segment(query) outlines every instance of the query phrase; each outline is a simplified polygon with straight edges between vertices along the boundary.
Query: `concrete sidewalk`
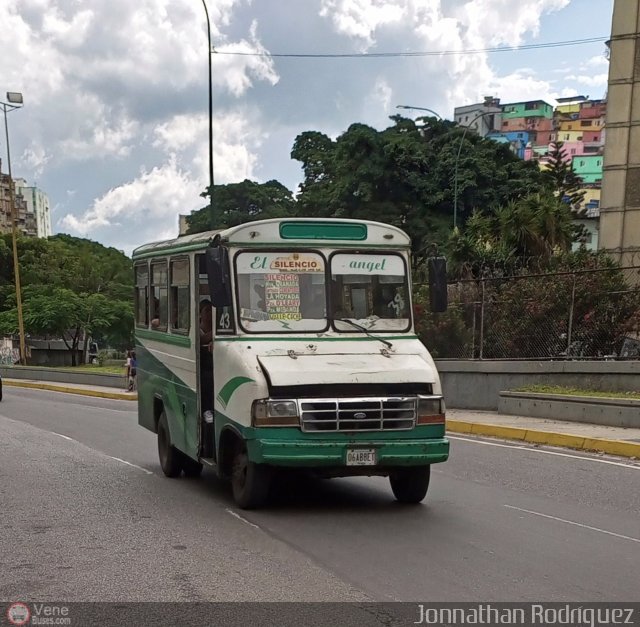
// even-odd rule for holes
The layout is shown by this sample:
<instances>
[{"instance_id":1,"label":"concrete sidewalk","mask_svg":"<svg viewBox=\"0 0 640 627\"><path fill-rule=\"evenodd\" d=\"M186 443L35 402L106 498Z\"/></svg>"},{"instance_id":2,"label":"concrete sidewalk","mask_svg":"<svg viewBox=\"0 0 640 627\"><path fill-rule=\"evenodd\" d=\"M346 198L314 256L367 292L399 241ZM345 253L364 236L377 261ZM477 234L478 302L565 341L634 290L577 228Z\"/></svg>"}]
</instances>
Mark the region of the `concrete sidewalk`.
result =
<instances>
[{"instance_id":1,"label":"concrete sidewalk","mask_svg":"<svg viewBox=\"0 0 640 627\"><path fill-rule=\"evenodd\" d=\"M494 412L450 409L447 413L447 430L452 433L486 436L529 443L563 447L580 450L601 452L618 456L640 459L640 428L624 428L582 423L505 415ZM20 387L111 399L133 401L137 400L137 392L118 391L114 388L74 384L66 384L33 380L3 379L3 384L8 387Z\"/></svg>"},{"instance_id":2,"label":"concrete sidewalk","mask_svg":"<svg viewBox=\"0 0 640 627\"><path fill-rule=\"evenodd\" d=\"M93 386L81 384L68 384L36 380L20 379L12 379L2 378L3 386L10 387L17 387L33 389L38 389L71 394L111 399L133 401L137 400L137 392L128 392L124 389L120 391L112 387Z\"/></svg>"},{"instance_id":3,"label":"concrete sidewalk","mask_svg":"<svg viewBox=\"0 0 640 627\"><path fill-rule=\"evenodd\" d=\"M626 428L538 418L502 415L495 412L451 409L447 413L447 430L453 433L480 435L530 443L564 447L579 450L603 452L608 454L640 459L640 428Z\"/></svg>"}]
</instances>

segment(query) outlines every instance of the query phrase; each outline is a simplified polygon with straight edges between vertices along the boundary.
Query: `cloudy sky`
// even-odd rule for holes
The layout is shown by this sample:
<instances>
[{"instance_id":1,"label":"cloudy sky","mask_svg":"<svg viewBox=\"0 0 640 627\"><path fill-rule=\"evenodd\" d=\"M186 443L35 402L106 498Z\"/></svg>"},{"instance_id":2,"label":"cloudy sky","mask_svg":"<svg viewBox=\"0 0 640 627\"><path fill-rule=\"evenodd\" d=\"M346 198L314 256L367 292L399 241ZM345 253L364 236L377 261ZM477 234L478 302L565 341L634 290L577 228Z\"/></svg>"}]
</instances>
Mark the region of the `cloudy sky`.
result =
<instances>
[{"instance_id":1,"label":"cloudy sky","mask_svg":"<svg viewBox=\"0 0 640 627\"><path fill-rule=\"evenodd\" d=\"M428 107L450 118L454 106L476 102L486 95L500 96L503 102L581 94L599 98L605 94L608 67L603 43L525 51L439 56L372 58L291 58L269 55L441 51L468 50L609 36L613 0L208 0L213 39L214 155L216 183L277 179L295 191L301 179L300 164L289 158L294 137L305 130L318 130L335 137L356 121L384 129L398 104ZM9 115L13 172L44 189L50 197L54 231L84 236L126 251L148 241L177 235L177 215L203 206L200 194L208 182L208 101L206 24L201 0L0 0L0 23L3 31L0 58L0 96L9 91L23 91L26 107ZM6 147L1 136L0 149L4 172ZM416 117L420 111L404 111Z\"/></svg>"}]
</instances>

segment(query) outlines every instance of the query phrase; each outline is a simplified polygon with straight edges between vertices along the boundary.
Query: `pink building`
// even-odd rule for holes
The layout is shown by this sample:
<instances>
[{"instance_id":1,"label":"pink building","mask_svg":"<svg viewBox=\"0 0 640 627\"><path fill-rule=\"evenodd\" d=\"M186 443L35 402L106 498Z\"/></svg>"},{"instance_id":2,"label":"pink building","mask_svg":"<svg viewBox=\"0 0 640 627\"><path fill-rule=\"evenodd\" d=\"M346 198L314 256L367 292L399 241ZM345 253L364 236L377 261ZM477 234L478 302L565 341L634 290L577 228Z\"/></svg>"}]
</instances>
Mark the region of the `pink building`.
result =
<instances>
[{"instance_id":1,"label":"pink building","mask_svg":"<svg viewBox=\"0 0 640 627\"><path fill-rule=\"evenodd\" d=\"M583 134L583 143L602 143L602 130L592 131L585 131Z\"/></svg>"},{"instance_id":2,"label":"pink building","mask_svg":"<svg viewBox=\"0 0 640 627\"><path fill-rule=\"evenodd\" d=\"M539 117L519 117L517 118L503 119L501 127L502 132L520 132L524 131L528 132L531 139L532 144L536 146L541 146L549 144L552 139L553 125L553 121L551 118Z\"/></svg>"},{"instance_id":3,"label":"pink building","mask_svg":"<svg viewBox=\"0 0 640 627\"><path fill-rule=\"evenodd\" d=\"M592 106L587 106L581 107L579 114L579 119L593 119L604 118L606 115L606 102L600 102L598 103L593 103Z\"/></svg>"}]
</instances>

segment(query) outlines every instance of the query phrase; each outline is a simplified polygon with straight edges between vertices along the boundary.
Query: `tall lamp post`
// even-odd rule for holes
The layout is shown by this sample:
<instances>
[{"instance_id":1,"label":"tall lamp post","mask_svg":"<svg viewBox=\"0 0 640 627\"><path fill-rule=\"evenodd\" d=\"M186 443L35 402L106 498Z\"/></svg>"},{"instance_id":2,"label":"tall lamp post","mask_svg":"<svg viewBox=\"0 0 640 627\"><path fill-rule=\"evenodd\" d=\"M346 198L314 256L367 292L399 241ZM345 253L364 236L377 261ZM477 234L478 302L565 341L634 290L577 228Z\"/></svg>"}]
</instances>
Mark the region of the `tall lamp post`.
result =
<instances>
[{"instance_id":1,"label":"tall lamp post","mask_svg":"<svg viewBox=\"0 0 640 627\"><path fill-rule=\"evenodd\" d=\"M403 105L397 105L396 108L403 109L423 110L431 113L435 116L440 120L442 120L443 119L441 115L431 109L422 107L418 107Z\"/></svg>"},{"instance_id":2,"label":"tall lamp post","mask_svg":"<svg viewBox=\"0 0 640 627\"><path fill-rule=\"evenodd\" d=\"M482 112L474 117L469 124L466 126L461 138L455 162L454 171L454 214L453 225L455 230L457 224L458 200L458 169L459 161L465 137L469 129L474 123L477 120L488 115L495 115L495 112Z\"/></svg>"},{"instance_id":3,"label":"tall lamp post","mask_svg":"<svg viewBox=\"0 0 640 627\"><path fill-rule=\"evenodd\" d=\"M23 106L23 97L21 93L17 92L7 92L6 95L7 102L0 102L4 115L6 143L10 197L10 205L11 217L13 226L12 231L13 255L16 298L19 330L20 352L20 361L21 365L26 365L26 352L22 305L20 277L18 252L17 247L17 224L18 220L17 211L15 200L15 190L12 176L7 113Z\"/></svg>"},{"instance_id":4,"label":"tall lamp post","mask_svg":"<svg viewBox=\"0 0 640 627\"><path fill-rule=\"evenodd\" d=\"M205 11L207 27L208 41L208 87L209 109L209 188L210 210L210 225L212 230L214 227L214 215L215 217L213 202L214 173L213 168L213 138L212 121L213 113L212 90L212 56L211 33L211 29L208 8L205 0L201 0Z\"/></svg>"}]
</instances>

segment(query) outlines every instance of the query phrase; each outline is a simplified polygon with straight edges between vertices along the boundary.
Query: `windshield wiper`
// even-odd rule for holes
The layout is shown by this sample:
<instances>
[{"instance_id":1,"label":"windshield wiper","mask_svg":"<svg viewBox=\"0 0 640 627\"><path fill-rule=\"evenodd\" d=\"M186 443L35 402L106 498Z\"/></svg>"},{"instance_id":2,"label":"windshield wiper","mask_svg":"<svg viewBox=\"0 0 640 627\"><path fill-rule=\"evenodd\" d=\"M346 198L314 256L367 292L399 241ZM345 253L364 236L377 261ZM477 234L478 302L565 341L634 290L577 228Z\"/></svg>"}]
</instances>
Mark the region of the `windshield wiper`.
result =
<instances>
[{"instance_id":1,"label":"windshield wiper","mask_svg":"<svg viewBox=\"0 0 640 627\"><path fill-rule=\"evenodd\" d=\"M368 336L377 340L378 340L384 344L389 348L392 348L392 343L388 341L369 332L367 328L346 318L334 318L333 321L339 321L347 323L360 330L364 332Z\"/></svg>"}]
</instances>

